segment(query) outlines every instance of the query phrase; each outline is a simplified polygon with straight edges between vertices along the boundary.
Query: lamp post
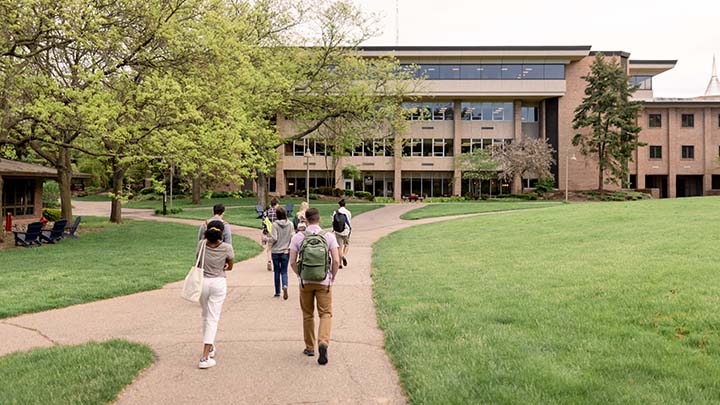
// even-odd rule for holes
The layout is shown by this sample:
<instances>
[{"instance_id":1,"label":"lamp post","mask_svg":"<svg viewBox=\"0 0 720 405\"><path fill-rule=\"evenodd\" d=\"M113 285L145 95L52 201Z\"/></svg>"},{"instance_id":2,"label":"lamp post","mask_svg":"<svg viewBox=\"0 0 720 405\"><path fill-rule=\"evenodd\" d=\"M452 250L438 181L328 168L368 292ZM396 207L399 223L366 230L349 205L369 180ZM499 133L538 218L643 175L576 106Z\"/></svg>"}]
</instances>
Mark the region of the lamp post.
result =
<instances>
[{"instance_id":1,"label":"lamp post","mask_svg":"<svg viewBox=\"0 0 720 405\"><path fill-rule=\"evenodd\" d=\"M304 155L306 162L306 201L309 205L309 196L310 192L309 181L309 160L312 156L311 152L310 152L309 148L306 148Z\"/></svg>"},{"instance_id":2,"label":"lamp post","mask_svg":"<svg viewBox=\"0 0 720 405\"><path fill-rule=\"evenodd\" d=\"M570 148L568 148L566 152L566 156L565 177L565 200L567 203L568 199L569 175L569 161L571 160L576 161L577 159L573 153L571 158L570 155Z\"/></svg>"}]
</instances>

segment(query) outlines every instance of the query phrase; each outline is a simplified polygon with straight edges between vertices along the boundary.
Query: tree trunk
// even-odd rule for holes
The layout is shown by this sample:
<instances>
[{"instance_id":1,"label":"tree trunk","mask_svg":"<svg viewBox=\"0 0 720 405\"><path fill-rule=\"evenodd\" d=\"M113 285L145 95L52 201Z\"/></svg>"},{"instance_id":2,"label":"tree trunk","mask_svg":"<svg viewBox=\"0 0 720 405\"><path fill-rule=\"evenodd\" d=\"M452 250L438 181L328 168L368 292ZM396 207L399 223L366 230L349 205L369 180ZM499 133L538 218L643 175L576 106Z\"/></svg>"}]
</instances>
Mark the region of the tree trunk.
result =
<instances>
[{"instance_id":1,"label":"tree trunk","mask_svg":"<svg viewBox=\"0 0 720 405\"><path fill-rule=\"evenodd\" d=\"M115 160L112 163L113 191L112 189L113 196L111 206L110 221L114 223L122 223L122 211L121 196L123 188L125 169L119 165Z\"/></svg>"},{"instance_id":2,"label":"tree trunk","mask_svg":"<svg viewBox=\"0 0 720 405\"><path fill-rule=\"evenodd\" d=\"M256 198L257 204L261 205L267 208L269 200L267 190L267 178L265 174L258 170L256 171L257 175L257 193Z\"/></svg>"},{"instance_id":3,"label":"tree trunk","mask_svg":"<svg viewBox=\"0 0 720 405\"><path fill-rule=\"evenodd\" d=\"M604 190L604 165L600 162L599 168L599 172L598 177L599 185L598 190L601 198L603 196Z\"/></svg>"},{"instance_id":4,"label":"tree trunk","mask_svg":"<svg viewBox=\"0 0 720 405\"><path fill-rule=\"evenodd\" d=\"M192 201L191 203L195 205L199 205L200 204L201 192L201 181L199 171L198 172L192 179Z\"/></svg>"},{"instance_id":5,"label":"tree trunk","mask_svg":"<svg viewBox=\"0 0 720 405\"><path fill-rule=\"evenodd\" d=\"M4 177L0 176L0 215L4 215L2 216L5 217L2 205L3 199L3 191L4 183L3 178ZM0 229L0 243L4 242L4 240L5 230L3 226L3 229ZM3 218L0 218L0 225L3 225Z\"/></svg>"},{"instance_id":6,"label":"tree trunk","mask_svg":"<svg viewBox=\"0 0 720 405\"><path fill-rule=\"evenodd\" d=\"M62 218L68 220L68 222L72 222L72 205L71 198L72 168L70 158L70 149L65 147L61 147L58 152L58 157L56 167L58 174L58 181L61 198L61 214Z\"/></svg>"}]
</instances>

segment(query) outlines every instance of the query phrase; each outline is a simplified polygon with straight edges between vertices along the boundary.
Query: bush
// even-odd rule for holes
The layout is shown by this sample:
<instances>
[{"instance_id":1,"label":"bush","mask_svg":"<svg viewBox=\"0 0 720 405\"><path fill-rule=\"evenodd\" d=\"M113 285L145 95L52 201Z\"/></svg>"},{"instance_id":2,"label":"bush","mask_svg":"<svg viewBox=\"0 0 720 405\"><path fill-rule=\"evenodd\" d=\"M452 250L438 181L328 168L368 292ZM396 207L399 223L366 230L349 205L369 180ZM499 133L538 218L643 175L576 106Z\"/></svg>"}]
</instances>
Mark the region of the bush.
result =
<instances>
[{"instance_id":1,"label":"bush","mask_svg":"<svg viewBox=\"0 0 720 405\"><path fill-rule=\"evenodd\" d=\"M62 216L61 211L61 209L49 208L44 208L42 211L42 216L46 218L49 221L55 221L59 220Z\"/></svg>"},{"instance_id":2,"label":"bush","mask_svg":"<svg viewBox=\"0 0 720 405\"><path fill-rule=\"evenodd\" d=\"M334 188L333 191L333 196L337 197L341 197L345 194L344 193L345 190L338 188Z\"/></svg>"},{"instance_id":3,"label":"bush","mask_svg":"<svg viewBox=\"0 0 720 405\"><path fill-rule=\"evenodd\" d=\"M370 201L374 200L373 199L373 197L372 193L364 191L355 191L354 193L356 198L366 199Z\"/></svg>"},{"instance_id":4,"label":"bush","mask_svg":"<svg viewBox=\"0 0 720 405\"><path fill-rule=\"evenodd\" d=\"M56 181L50 180L43 183L43 207L55 208L59 206L60 192L59 185Z\"/></svg>"},{"instance_id":5,"label":"bush","mask_svg":"<svg viewBox=\"0 0 720 405\"><path fill-rule=\"evenodd\" d=\"M147 188L142 188L139 192L140 195L144 195L155 194L155 189L152 187L145 187Z\"/></svg>"},{"instance_id":6,"label":"bush","mask_svg":"<svg viewBox=\"0 0 720 405\"><path fill-rule=\"evenodd\" d=\"M309 195L309 199L313 200L317 200L319 199L319 195L315 193L310 193Z\"/></svg>"},{"instance_id":7,"label":"bush","mask_svg":"<svg viewBox=\"0 0 720 405\"><path fill-rule=\"evenodd\" d=\"M554 191L554 179L550 177L549 178L545 178L539 179L535 187L535 192L540 193L545 193L549 192Z\"/></svg>"},{"instance_id":8,"label":"bush","mask_svg":"<svg viewBox=\"0 0 720 405\"><path fill-rule=\"evenodd\" d=\"M422 201L424 202L431 203L438 203L459 202L466 201L466 197L455 196L451 196L453 197L432 197L426 198Z\"/></svg>"},{"instance_id":9,"label":"bush","mask_svg":"<svg viewBox=\"0 0 720 405\"><path fill-rule=\"evenodd\" d=\"M256 196L254 192L251 190L241 191L241 196L247 198L253 198Z\"/></svg>"},{"instance_id":10,"label":"bush","mask_svg":"<svg viewBox=\"0 0 720 405\"><path fill-rule=\"evenodd\" d=\"M375 197L373 201L379 203L393 203L396 201L392 198L388 197Z\"/></svg>"},{"instance_id":11,"label":"bush","mask_svg":"<svg viewBox=\"0 0 720 405\"><path fill-rule=\"evenodd\" d=\"M345 190L344 191L344 196L349 197L353 197L354 195L354 191L349 189Z\"/></svg>"},{"instance_id":12,"label":"bush","mask_svg":"<svg viewBox=\"0 0 720 405\"><path fill-rule=\"evenodd\" d=\"M168 207L167 212L170 215L181 213L183 212L183 209L181 208L175 208L169 209ZM162 208L158 208L160 209L155 209L155 215L162 215L163 211Z\"/></svg>"},{"instance_id":13,"label":"bush","mask_svg":"<svg viewBox=\"0 0 720 405\"><path fill-rule=\"evenodd\" d=\"M468 193L465 194L464 197L466 200L476 200L480 198L480 196L476 194L473 194L468 192Z\"/></svg>"}]
</instances>

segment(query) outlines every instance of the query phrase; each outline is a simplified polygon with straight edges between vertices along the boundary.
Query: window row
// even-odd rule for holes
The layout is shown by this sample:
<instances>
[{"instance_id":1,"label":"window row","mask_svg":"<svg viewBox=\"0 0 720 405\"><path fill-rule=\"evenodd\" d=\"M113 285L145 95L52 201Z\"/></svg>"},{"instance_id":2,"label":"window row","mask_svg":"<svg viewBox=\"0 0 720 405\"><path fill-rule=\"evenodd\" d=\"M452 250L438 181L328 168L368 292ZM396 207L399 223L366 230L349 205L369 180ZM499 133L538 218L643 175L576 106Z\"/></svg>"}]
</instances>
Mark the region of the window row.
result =
<instances>
[{"instance_id":1,"label":"window row","mask_svg":"<svg viewBox=\"0 0 720 405\"><path fill-rule=\"evenodd\" d=\"M453 113L454 113L453 102L405 102L401 104L406 111L406 119L415 121L416 120L454 120Z\"/></svg>"},{"instance_id":2,"label":"window row","mask_svg":"<svg viewBox=\"0 0 720 405\"><path fill-rule=\"evenodd\" d=\"M512 138L494 138L496 139L486 138L481 139L479 138L474 138L470 139L461 139L461 153L473 153L478 150L490 148L494 144L508 144L512 142Z\"/></svg>"},{"instance_id":3,"label":"window row","mask_svg":"<svg viewBox=\"0 0 720 405\"><path fill-rule=\"evenodd\" d=\"M415 74L417 78L424 78L430 80L565 80L565 65L561 64L419 64ZM402 64L400 66L409 68L414 65Z\"/></svg>"},{"instance_id":4,"label":"window row","mask_svg":"<svg viewBox=\"0 0 720 405\"><path fill-rule=\"evenodd\" d=\"M403 156L416 157L438 157L453 156L453 139L435 138L408 138L403 147Z\"/></svg>"},{"instance_id":5,"label":"window row","mask_svg":"<svg viewBox=\"0 0 720 405\"><path fill-rule=\"evenodd\" d=\"M308 150L314 156L328 156L330 152L329 148L325 143L311 139L302 139L285 145L285 156L303 157ZM367 140L362 142L351 151L352 156L393 156L393 141L389 139L377 139L373 140Z\"/></svg>"},{"instance_id":6,"label":"window row","mask_svg":"<svg viewBox=\"0 0 720 405\"><path fill-rule=\"evenodd\" d=\"M476 103L464 102L461 104L462 108L462 120L469 120L502 121L512 121L514 118L514 108L512 102L478 102Z\"/></svg>"},{"instance_id":7,"label":"window row","mask_svg":"<svg viewBox=\"0 0 720 405\"><path fill-rule=\"evenodd\" d=\"M389 157L394 156L393 145L393 139L375 139L373 140L367 140L360 143L352 152L352 156L382 157L386 156Z\"/></svg>"},{"instance_id":8,"label":"window row","mask_svg":"<svg viewBox=\"0 0 720 405\"><path fill-rule=\"evenodd\" d=\"M694 145L681 145L681 159L692 160L694 159ZM649 145L649 159L657 160L662 159L662 146L656 145ZM720 149L719 152L720 155Z\"/></svg>"},{"instance_id":9,"label":"window row","mask_svg":"<svg viewBox=\"0 0 720 405\"><path fill-rule=\"evenodd\" d=\"M662 128L662 114L648 114L648 128ZM691 114L681 114L681 127L686 128L694 128L694 114L690 113ZM720 127L720 114L718 114L718 127Z\"/></svg>"}]
</instances>

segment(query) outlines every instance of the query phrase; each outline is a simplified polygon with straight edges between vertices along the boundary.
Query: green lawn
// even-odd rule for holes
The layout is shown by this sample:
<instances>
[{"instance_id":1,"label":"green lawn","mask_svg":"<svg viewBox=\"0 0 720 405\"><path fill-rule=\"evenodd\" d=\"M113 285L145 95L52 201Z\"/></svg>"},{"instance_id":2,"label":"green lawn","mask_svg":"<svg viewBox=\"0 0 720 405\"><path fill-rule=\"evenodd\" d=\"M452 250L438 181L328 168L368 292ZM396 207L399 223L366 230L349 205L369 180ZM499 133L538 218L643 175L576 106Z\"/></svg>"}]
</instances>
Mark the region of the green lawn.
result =
<instances>
[{"instance_id":1,"label":"green lawn","mask_svg":"<svg viewBox=\"0 0 720 405\"><path fill-rule=\"evenodd\" d=\"M551 201L523 201L519 202L497 201L478 201L476 202L431 203L421 208L413 210L401 215L402 219L412 220L435 217L459 215L476 213L500 211L537 208L553 206L557 206L563 203Z\"/></svg>"},{"instance_id":2,"label":"green lawn","mask_svg":"<svg viewBox=\"0 0 720 405\"><path fill-rule=\"evenodd\" d=\"M230 208L226 209L224 218L228 223L261 229L261 221L257 218L257 214L254 207L243 207L241 208ZM310 207L318 208L321 218L321 227L332 227L332 212L338 208L338 204L316 204L311 201ZM195 219L200 221L205 220L212 216L211 212L207 212L202 210L189 210L172 216L178 218ZM365 212L379 208L384 204L374 204L368 203L355 205L348 203L347 208L351 210L353 216L359 215ZM297 205L293 212L297 212Z\"/></svg>"},{"instance_id":3,"label":"green lawn","mask_svg":"<svg viewBox=\"0 0 720 405\"><path fill-rule=\"evenodd\" d=\"M567 205L555 209L520 211L504 215L477 217L421 226L397 232L379 241L374 248L374 290L380 326L385 330L386 348L398 370L404 388L411 403L716 403L720 401L720 248L720 197Z\"/></svg>"},{"instance_id":4,"label":"green lawn","mask_svg":"<svg viewBox=\"0 0 720 405\"><path fill-rule=\"evenodd\" d=\"M112 340L101 343L92 342L77 346L57 346L12 354L0 357L0 401L4 404L96 404L113 402L124 387L131 383L138 374L153 363L154 355L151 349L147 346L120 340Z\"/></svg>"},{"instance_id":5,"label":"green lawn","mask_svg":"<svg viewBox=\"0 0 720 405\"><path fill-rule=\"evenodd\" d=\"M66 239L57 244L33 248L18 248L0 252L2 263L0 267L0 318L56 308L159 288L168 283L183 279L193 262L196 245L197 228L183 224L137 221L130 221L122 225L112 224L97 218L83 217L78 240ZM261 245L249 239L235 236L233 242L236 253L236 262L251 257L261 252ZM94 227L97 231L87 232Z\"/></svg>"}]
</instances>

